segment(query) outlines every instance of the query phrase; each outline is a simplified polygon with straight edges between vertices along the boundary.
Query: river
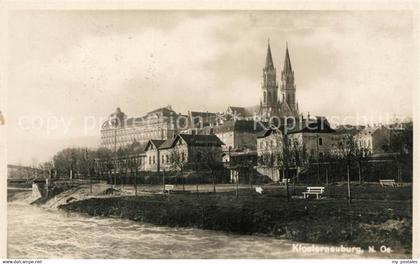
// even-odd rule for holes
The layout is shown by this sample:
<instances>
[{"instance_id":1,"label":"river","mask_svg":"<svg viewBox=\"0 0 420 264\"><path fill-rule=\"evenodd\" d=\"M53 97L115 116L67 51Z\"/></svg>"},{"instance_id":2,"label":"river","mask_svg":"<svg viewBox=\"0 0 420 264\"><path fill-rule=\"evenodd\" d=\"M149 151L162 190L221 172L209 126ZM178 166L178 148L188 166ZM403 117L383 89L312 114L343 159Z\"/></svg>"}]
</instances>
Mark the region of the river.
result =
<instances>
[{"instance_id":1,"label":"river","mask_svg":"<svg viewBox=\"0 0 420 264\"><path fill-rule=\"evenodd\" d=\"M322 254L302 255L292 251L292 242L263 236L252 236L228 234L221 232L183 228L172 228L162 227L126 220L97 217L90 217L78 214L32 206L25 202L8 202L8 258L15 258L297 258L301 257L322 258L333 258L362 257L354 254L342 254L328 255Z\"/></svg>"}]
</instances>

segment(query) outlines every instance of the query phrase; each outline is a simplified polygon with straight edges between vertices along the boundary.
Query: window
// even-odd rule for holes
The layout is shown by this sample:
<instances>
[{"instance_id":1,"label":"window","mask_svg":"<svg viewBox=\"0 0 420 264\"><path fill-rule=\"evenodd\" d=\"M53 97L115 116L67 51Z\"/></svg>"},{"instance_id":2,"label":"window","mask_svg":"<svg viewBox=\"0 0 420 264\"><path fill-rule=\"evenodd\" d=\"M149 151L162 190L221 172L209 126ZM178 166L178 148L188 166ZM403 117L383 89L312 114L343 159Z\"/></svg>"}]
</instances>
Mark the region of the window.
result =
<instances>
[{"instance_id":1,"label":"window","mask_svg":"<svg viewBox=\"0 0 420 264\"><path fill-rule=\"evenodd\" d=\"M161 156L162 164L165 162L164 155Z\"/></svg>"},{"instance_id":2,"label":"window","mask_svg":"<svg viewBox=\"0 0 420 264\"><path fill-rule=\"evenodd\" d=\"M318 144L321 145L323 144L322 139L323 138L319 138L318 140Z\"/></svg>"},{"instance_id":3,"label":"window","mask_svg":"<svg viewBox=\"0 0 420 264\"><path fill-rule=\"evenodd\" d=\"M166 160L167 164L169 161L169 157L170 156L166 155ZM171 162L172 162L172 161L171 160Z\"/></svg>"},{"instance_id":4,"label":"window","mask_svg":"<svg viewBox=\"0 0 420 264\"><path fill-rule=\"evenodd\" d=\"M181 161L184 162L185 160L185 154L183 151L181 154Z\"/></svg>"},{"instance_id":5,"label":"window","mask_svg":"<svg viewBox=\"0 0 420 264\"><path fill-rule=\"evenodd\" d=\"M155 164L155 156L153 156L153 164Z\"/></svg>"},{"instance_id":6,"label":"window","mask_svg":"<svg viewBox=\"0 0 420 264\"><path fill-rule=\"evenodd\" d=\"M151 156L149 156L149 164L151 164Z\"/></svg>"}]
</instances>

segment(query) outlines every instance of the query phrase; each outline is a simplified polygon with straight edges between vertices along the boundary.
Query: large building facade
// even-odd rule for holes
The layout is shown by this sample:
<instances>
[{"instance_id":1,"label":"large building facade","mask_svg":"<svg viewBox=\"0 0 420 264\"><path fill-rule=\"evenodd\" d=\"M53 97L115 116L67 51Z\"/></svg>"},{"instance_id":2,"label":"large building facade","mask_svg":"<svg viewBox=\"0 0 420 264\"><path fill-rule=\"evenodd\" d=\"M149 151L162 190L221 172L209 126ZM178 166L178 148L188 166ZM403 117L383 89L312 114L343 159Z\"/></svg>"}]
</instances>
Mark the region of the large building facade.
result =
<instances>
[{"instance_id":1,"label":"large building facade","mask_svg":"<svg viewBox=\"0 0 420 264\"><path fill-rule=\"evenodd\" d=\"M136 142L143 144L147 143L149 139L156 139L165 140L169 138L173 138L180 130L184 128L187 117L182 116L174 111L169 106L154 110L141 117L128 118L119 108L109 116L108 120L103 123L101 130L101 146L115 151L119 148L128 146Z\"/></svg>"}]
</instances>

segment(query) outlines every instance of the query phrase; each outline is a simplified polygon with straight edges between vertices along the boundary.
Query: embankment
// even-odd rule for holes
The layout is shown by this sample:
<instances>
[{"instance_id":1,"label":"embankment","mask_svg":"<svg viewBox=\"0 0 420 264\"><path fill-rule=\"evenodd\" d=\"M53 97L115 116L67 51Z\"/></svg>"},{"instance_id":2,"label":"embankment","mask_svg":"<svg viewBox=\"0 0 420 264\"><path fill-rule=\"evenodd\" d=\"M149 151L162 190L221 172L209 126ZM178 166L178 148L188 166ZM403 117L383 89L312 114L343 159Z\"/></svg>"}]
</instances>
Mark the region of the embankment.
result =
<instances>
[{"instance_id":1,"label":"embankment","mask_svg":"<svg viewBox=\"0 0 420 264\"><path fill-rule=\"evenodd\" d=\"M58 208L74 212L84 213L94 216L115 217L172 227L190 227L246 234L262 234L302 242L338 245L358 246L366 249L369 245L378 248L383 245L390 247L396 252L411 254L412 228L411 201L358 200L348 205L345 200L333 199L307 201L298 199L289 202L283 197L246 195L240 196L237 200L233 194L187 194L136 196L109 197L93 198L62 204Z\"/></svg>"}]
</instances>

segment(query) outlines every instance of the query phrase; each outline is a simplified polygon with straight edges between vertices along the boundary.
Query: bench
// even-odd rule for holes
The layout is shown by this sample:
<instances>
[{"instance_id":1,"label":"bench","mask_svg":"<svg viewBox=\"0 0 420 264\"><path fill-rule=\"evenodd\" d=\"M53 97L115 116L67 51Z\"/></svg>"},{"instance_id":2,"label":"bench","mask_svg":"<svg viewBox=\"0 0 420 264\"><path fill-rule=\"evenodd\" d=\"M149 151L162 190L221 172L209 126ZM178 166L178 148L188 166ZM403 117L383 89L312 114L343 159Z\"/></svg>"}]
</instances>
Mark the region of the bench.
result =
<instances>
[{"instance_id":1,"label":"bench","mask_svg":"<svg viewBox=\"0 0 420 264\"><path fill-rule=\"evenodd\" d=\"M167 192L170 194L170 191L174 189L174 185L166 185L165 183L164 188L164 193Z\"/></svg>"},{"instance_id":2,"label":"bench","mask_svg":"<svg viewBox=\"0 0 420 264\"><path fill-rule=\"evenodd\" d=\"M391 180L381 180L379 181L381 186L383 187L386 186L390 186L395 187L396 185L395 180L393 179Z\"/></svg>"},{"instance_id":3,"label":"bench","mask_svg":"<svg viewBox=\"0 0 420 264\"><path fill-rule=\"evenodd\" d=\"M263 188L259 186L256 186L255 189L256 192L260 194L264 193L263 192Z\"/></svg>"},{"instance_id":4,"label":"bench","mask_svg":"<svg viewBox=\"0 0 420 264\"><path fill-rule=\"evenodd\" d=\"M303 193L304 198L309 198L311 194L312 195L315 195L317 200L318 198L319 200L319 196L321 196L324 192L325 187L307 187L307 190L304 192Z\"/></svg>"}]
</instances>

